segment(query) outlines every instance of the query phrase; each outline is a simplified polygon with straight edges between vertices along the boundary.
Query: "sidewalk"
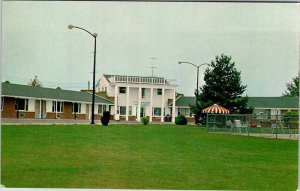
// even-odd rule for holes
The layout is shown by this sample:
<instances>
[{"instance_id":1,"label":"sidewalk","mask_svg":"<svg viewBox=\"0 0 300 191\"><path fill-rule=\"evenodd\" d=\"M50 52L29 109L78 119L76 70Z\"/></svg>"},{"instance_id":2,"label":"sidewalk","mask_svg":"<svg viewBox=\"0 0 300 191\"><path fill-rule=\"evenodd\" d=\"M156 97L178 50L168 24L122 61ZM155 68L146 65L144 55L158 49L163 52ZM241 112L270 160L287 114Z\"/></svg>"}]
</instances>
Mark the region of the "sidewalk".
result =
<instances>
[{"instance_id":1,"label":"sidewalk","mask_svg":"<svg viewBox=\"0 0 300 191\"><path fill-rule=\"evenodd\" d=\"M1 120L1 124L4 125L33 125L31 124L40 125L49 125L53 124L68 125L89 125L91 122L91 120L70 119L26 119L6 118L2 118ZM142 122L136 121L119 121L111 120L110 119L109 124L142 124ZM166 122L150 122L150 124L172 124L174 123ZM95 120L95 125L102 125L100 120Z\"/></svg>"}]
</instances>

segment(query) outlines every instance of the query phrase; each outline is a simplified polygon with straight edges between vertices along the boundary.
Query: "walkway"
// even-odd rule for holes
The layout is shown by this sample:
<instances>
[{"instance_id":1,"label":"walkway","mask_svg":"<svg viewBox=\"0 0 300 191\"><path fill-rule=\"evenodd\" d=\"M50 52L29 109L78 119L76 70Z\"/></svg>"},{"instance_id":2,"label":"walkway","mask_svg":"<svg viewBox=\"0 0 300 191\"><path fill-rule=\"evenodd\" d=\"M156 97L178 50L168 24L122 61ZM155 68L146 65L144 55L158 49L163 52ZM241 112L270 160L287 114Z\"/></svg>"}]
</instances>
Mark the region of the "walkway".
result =
<instances>
[{"instance_id":1,"label":"walkway","mask_svg":"<svg viewBox=\"0 0 300 191\"><path fill-rule=\"evenodd\" d=\"M71 119L26 119L6 118L2 118L1 120L1 124L4 125L28 125L33 124L40 125L49 125L53 124L70 125L89 125L91 122L91 120ZM110 119L109 124L142 124L142 122L136 121L119 121L111 120ZM150 122L150 124L172 124L174 123L166 122ZM98 125L102 125L100 120L95 120L95 124Z\"/></svg>"}]
</instances>

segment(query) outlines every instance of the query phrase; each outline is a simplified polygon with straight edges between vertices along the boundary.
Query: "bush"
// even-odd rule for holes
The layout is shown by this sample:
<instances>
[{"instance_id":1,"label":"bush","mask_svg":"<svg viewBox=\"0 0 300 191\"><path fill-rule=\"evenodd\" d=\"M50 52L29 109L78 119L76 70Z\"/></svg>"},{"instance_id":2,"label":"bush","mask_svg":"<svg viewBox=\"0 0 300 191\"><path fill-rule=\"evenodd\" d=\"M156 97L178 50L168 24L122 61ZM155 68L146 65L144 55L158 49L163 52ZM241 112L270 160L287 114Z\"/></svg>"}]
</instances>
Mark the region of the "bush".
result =
<instances>
[{"instance_id":1,"label":"bush","mask_svg":"<svg viewBox=\"0 0 300 191\"><path fill-rule=\"evenodd\" d=\"M148 125L149 121L149 119L145 117L143 117L142 120L142 124L144 125Z\"/></svg>"},{"instance_id":2,"label":"bush","mask_svg":"<svg viewBox=\"0 0 300 191\"><path fill-rule=\"evenodd\" d=\"M298 121L298 113L294 112L288 112L284 114L283 120L286 126L289 126L289 122L290 123L293 121Z\"/></svg>"},{"instance_id":3,"label":"bush","mask_svg":"<svg viewBox=\"0 0 300 191\"><path fill-rule=\"evenodd\" d=\"M101 117L101 122L103 126L107 126L109 122L110 118L110 112L109 111L105 111L103 114L102 119Z\"/></svg>"},{"instance_id":4,"label":"bush","mask_svg":"<svg viewBox=\"0 0 300 191\"><path fill-rule=\"evenodd\" d=\"M182 115L178 115L175 119L175 124L178 125L187 125L187 121L186 117Z\"/></svg>"}]
</instances>

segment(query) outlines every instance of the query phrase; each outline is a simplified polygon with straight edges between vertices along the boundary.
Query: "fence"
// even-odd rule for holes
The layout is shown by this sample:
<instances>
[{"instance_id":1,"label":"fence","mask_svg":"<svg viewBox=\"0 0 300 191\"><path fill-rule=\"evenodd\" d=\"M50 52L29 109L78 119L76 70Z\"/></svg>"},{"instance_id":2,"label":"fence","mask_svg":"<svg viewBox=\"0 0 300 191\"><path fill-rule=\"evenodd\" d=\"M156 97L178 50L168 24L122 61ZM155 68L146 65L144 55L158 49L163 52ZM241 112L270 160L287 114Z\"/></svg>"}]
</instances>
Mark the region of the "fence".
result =
<instances>
[{"instance_id":1,"label":"fence","mask_svg":"<svg viewBox=\"0 0 300 191\"><path fill-rule=\"evenodd\" d=\"M298 116L271 115L264 115L242 114L207 114L206 119L206 127L208 132L213 132L236 133L244 133L249 135L252 134L273 134L277 137L278 134L289 134L290 138L293 134L295 137L297 133L298 135L299 120Z\"/></svg>"}]
</instances>

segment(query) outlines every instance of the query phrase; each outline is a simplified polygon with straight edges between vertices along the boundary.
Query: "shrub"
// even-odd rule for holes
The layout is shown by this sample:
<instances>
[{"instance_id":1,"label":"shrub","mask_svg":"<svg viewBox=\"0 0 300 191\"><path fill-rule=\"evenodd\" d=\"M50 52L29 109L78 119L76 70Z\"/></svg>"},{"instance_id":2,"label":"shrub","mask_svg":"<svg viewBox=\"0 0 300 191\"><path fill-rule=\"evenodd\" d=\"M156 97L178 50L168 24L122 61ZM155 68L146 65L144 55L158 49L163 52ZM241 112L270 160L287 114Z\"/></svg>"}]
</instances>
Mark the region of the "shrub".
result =
<instances>
[{"instance_id":1,"label":"shrub","mask_svg":"<svg viewBox=\"0 0 300 191\"><path fill-rule=\"evenodd\" d=\"M142 124L144 125L148 125L149 121L149 119L145 117L143 117L142 120Z\"/></svg>"},{"instance_id":2,"label":"shrub","mask_svg":"<svg viewBox=\"0 0 300 191\"><path fill-rule=\"evenodd\" d=\"M103 111L103 115L101 119L101 122L103 126L107 126L109 122L110 118L110 112L109 111L105 111L104 113Z\"/></svg>"},{"instance_id":3,"label":"shrub","mask_svg":"<svg viewBox=\"0 0 300 191\"><path fill-rule=\"evenodd\" d=\"M178 115L175 119L175 124L178 125L187 125L187 121L186 117L182 115Z\"/></svg>"},{"instance_id":4,"label":"shrub","mask_svg":"<svg viewBox=\"0 0 300 191\"><path fill-rule=\"evenodd\" d=\"M294 112L288 112L284 114L283 120L286 126L289 126L289 122L290 123L293 121L298 121L298 113Z\"/></svg>"}]
</instances>

